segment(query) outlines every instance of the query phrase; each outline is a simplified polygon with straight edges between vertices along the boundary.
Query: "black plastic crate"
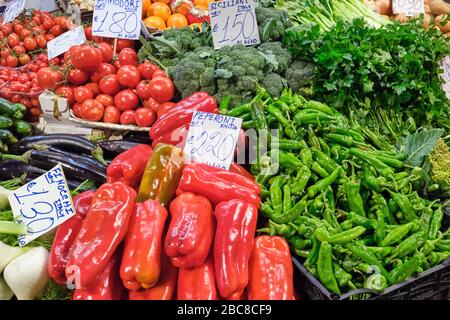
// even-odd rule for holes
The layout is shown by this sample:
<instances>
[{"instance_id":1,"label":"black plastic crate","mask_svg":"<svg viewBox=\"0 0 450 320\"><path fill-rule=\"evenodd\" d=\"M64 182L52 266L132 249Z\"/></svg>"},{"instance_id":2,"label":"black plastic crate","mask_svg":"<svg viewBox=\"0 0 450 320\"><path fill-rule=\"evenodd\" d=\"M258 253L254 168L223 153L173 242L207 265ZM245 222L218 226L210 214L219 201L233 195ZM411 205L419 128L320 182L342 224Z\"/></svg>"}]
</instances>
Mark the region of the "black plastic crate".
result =
<instances>
[{"instance_id":1,"label":"black plastic crate","mask_svg":"<svg viewBox=\"0 0 450 320\"><path fill-rule=\"evenodd\" d=\"M382 292L378 292L368 289L360 289L351 291L340 296L327 290L318 279L317 279L310 273L306 269L296 257L293 257L295 286L302 298L314 300L347 300L356 299L379 300L446 300L450 299L450 257L442 263L400 283L390 286Z\"/></svg>"}]
</instances>

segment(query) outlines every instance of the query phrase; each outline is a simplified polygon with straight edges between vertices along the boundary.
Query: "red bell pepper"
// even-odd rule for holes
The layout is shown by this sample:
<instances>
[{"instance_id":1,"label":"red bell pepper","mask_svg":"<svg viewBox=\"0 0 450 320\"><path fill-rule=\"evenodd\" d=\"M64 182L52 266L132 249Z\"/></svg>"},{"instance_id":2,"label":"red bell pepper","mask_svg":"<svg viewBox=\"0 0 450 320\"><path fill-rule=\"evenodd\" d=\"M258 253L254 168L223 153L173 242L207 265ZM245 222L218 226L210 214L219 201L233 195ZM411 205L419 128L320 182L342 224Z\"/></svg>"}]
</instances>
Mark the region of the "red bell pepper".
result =
<instances>
[{"instance_id":1,"label":"red bell pepper","mask_svg":"<svg viewBox=\"0 0 450 320\"><path fill-rule=\"evenodd\" d=\"M255 180L254 176L243 167L240 165L234 162L232 162L230 166L229 171L234 172L232 173L237 173L245 177L254 181ZM260 193L261 189L259 187L259 192L257 193Z\"/></svg>"},{"instance_id":2,"label":"red bell pepper","mask_svg":"<svg viewBox=\"0 0 450 320\"><path fill-rule=\"evenodd\" d=\"M134 147L118 155L109 165L106 172L107 176L107 182L113 182L120 181L134 188L138 187L143 175L145 167L152 153L152 147L142 144Z\"/></svg>"},{"instance_id":3,"label":"red bell pepper","mask_svg":"<svg viewBox=\"0 0 450 320\"><path fill-rule=\"evenodd\" d=\"M222 297L228 299L239 299L247 285L249 276L248 265L253 245L258 213L256 206L239 199L234 199L228 201L219 203L215 209L215 214L217 221L217 225L214 243L214 255L216 279L218 290Z\"/></svg>"},{"instance_id":4,"label":"red bell pepper","mask_svg":"<svg viewBox=\"0 0 450 320\"><path fill-rule=\"evenodd\" d=\"M293 300L294 293L293 286L293 269L289 245L283 238L276 236L263 235L256 238L254 244L249 264L249 282L247 287L249 300Z\"/></svg>"},{"instance_id":5,"label":"red bell pepper","mask_svg":"<svg viewBox=\"0 0 450 320\"><path fill-rule=\"evenodd\" d=\"M125 287L130 290L137 290L141 288L149 288L155 285L159 278L161 270L162 237L165 223L168 214L165 208L156 200L149 200L135 205L135 212L131 219L127 235L126 234L124 249L120 271L120 275Z\"/></svg>"},{"instance_id":6,"label":"red bell pepper","mask_svg":"<svg viewBox=\"0 0 450 320\"><path fill-rule=\"evenodd\" d=\"M163 254L162 257L162 271L161 275L157 284L151 288L143 290L135 291L129 291L129 300L171 300L174 296L176 288L177 282L177 275L178 269L170 263L168 257Z\"/></svg>"},{"instance_id":7,"label":"red bell pepper","mask_svg":"<svg viewBox=\"0 0 450 320\"><path fill-rule=\"evenodd\" d=\"M186 192L190 192L207 197L214 206L222 201L226 201L232 199L241 199L258 207L260 203L259 195L261 191L261 187L256 182L237 173L213 167L200 163L190 163L184 167L181 179L178 186L177 195Z\"/></svg>"},{"instance_id":8,"label":"red bell pepper","mask_svg":"<svg viewBox=\"0 0 450 320\"><path fill-rule=\"evenodd\" d=\"M207 198L189 193L183 193L171 202L170 207L171 221L166 235L165 244L165 252L171 259L172 264L180 268L192 268L202 265L206 259L213 241L214 231L214 217L212 211L211 205Z\"/></svg>"},{"instance_id":9,"label":"red bell pepper","mask_svg":"<svg viewBox=\"0 0 450 320\"><path fill-rule=\"evenodd\" d=\"M214 262L211 255L209 256L205 263L194 268L186 269L179 269L178 277L177 300L217 300L217 292L215 283Z\"/></svg>"},{"instance_id":10,"label":"red bell pepper","mask_svg":"<svg viewBox=\"0 0 450 320\"><path fill-rule=\"evenodd\" d=\"M96 191L89 210L72 247L67 264L66 273L67 277L74 276L70 274L75 272L75 276L79 278L81 286L85 288L89 287L102 273L116 249L125 236L128 229L129 220L133 214L136 196L136 192L132 188L121 182L105 183Z\"/></svg>"},{"instance_id":11,"label":"red bell pepper","mask_svg":"<svg viewBox=\"0 0 450 320\"><path fill-rule=\"evenodd\" d=\"M76 213L76 214L57 228L48 259L48 274L57 284L65 284L66 282L65 270L71 248L77 236L82 224L83 219L84 219L90 207L95 191L93 189L79 194L73 197L73 201Z\"/></svg>"},{"instance_id":12,"label":"red bell pepper","mask_svg":"<svg viewBox=\"0 0 450 320\"><path fill-rule=\"evenodd\" d=\"M155 139L152 141L152 145L154 148L160 143L170 144L175 146L181 149L183 149L185 144L190 125L190 122L185 124L178 128L177 128L170 132L167 132L159 136Z\"/></svg>"},{"instance_id":13,"label":"red bell pepper","mask_svg":"<svg viewBox=\"0 0 450 320\"><path fill-rule=\"evenodd\" d=\"M120 254L120 250L114 254L111 259L107 264L100 277L92 284L87 288L76 289L73 294L73 300L121 300L123 292L123 288L122 283L119 277Z\"/></svg>"}]
</instances>

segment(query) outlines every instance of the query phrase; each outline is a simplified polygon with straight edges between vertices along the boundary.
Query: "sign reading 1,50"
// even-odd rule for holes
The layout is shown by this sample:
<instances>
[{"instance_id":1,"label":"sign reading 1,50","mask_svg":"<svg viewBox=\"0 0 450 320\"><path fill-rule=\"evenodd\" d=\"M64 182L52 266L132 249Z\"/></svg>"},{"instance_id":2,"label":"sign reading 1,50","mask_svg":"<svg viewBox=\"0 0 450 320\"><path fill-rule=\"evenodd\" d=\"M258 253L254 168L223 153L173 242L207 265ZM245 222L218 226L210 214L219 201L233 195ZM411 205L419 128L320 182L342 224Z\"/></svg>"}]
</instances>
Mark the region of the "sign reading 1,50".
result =
<instances>
[{"instance_id":1,"label":"sign reading 1,50","mask_svg":"<svg viewBox=\"0 0 450 320\"><path fill-rule=\"evenodd\" d=\"M140 21L137 16L136 12L116 12L112 14L111 18L112 22L109 27L109 32L117 34L127 33L132 34L135 32L139 25ZM103 26L108 17L110 12L106 11L104 16L100 24L96 30L94 30L94 33L99 32L106 32L103 30ZM95 16L94 18L97 23L100 18L99 16Z\"/></svg>"},{"instance_id":2,"label":"sign reading 1,50","mask_svg":"<svg viewBox=\"0 0 450 320\"><path fill-rule=\"evenodd\" d=\"M253 34L255 27L255 18L251 10L245 10L247 11L242 11L235 14L233 22L231 26L233 30L237 27L239 28L237 33L235 33L235 37L232 39L226 38L229 30L230 16L227 17L225 24L223 28L223 38L219 41L220 43L228 41L233 41L239 38L241 33L245 39L250 38ZM251 22L251 28L244 28L245 25L248 18L250 18Z\"/></svg>"}]
</instances>

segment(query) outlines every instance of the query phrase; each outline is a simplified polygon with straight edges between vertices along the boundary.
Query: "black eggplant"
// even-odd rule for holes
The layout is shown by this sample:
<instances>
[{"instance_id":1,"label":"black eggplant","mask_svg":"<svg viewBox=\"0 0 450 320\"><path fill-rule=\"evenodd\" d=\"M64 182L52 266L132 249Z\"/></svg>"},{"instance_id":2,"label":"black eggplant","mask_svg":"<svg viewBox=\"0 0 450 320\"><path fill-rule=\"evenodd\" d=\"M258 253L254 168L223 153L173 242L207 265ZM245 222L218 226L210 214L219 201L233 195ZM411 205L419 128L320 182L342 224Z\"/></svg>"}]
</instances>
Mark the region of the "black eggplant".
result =
<instances>
[{"instance_id":1,"label":"black eggplant","mask_svg":"<svg viewBox=\"0 0 450 320\"><path fill-rule=\"evenodd\" d=\"M150 140L148 132L141 132L132 131L125 133L123 136L123 140L139 143L144 144L151 144L151 140Z\"/></svg>"},{"instance_id":2,"label":"black eggplant","mask_svg":"<svg viewBox=\"0 0 450 320\"><path fill-rule=\"evenodd\" d=\"M140 143L122 140L109 140L98 143L98 145L103 151L106 157L110 158L114 158L115 157L123 152L128 150L135 146L139 145Z\"/></svg>"},{"instance_id":3,"label":"black eggplant","mask_svg":"<svg viewBox=\"0 0 450 320\"><path fill-rule=\"evenodd\" d=\"M29 165L22 161L14 160L4 160L0 162L0 179L7 180L19 177L25 174L29 175L33 175L36 177L42 175L47 171L42 169Z\"/></svg>"},{"instance_id":4,"label":"black eggplant","mask_svg":"<svg viewBox=\"0 0 450 320\"><path fill-rule=\"evenodd\" d=\"M20 154L33 149L37 145L46 145L56 147L71 152L84 153L92 156L105 165L107 165L103 157L103 150L97 145L81 136L66 134L51 134L47 135L33 136L26 137L22 139L12 147L11 151L16 154Z\"/></svg>"},{"instance_id":5,"label":"black eggplant","mask_svg":"<svg viewBox=\"0 0 450 320\"><path fill-rule=\"evenodd\" d=\"M105 183L106 179L106 174L97 170L96 168L68 157L59 153L39 150L31 150L27 156L29 164L45 170L49 170L59 163L60 163L63 168L65 175L69 178L80 181L91 180L98 185Z\"/></svg>"}]
</instances>

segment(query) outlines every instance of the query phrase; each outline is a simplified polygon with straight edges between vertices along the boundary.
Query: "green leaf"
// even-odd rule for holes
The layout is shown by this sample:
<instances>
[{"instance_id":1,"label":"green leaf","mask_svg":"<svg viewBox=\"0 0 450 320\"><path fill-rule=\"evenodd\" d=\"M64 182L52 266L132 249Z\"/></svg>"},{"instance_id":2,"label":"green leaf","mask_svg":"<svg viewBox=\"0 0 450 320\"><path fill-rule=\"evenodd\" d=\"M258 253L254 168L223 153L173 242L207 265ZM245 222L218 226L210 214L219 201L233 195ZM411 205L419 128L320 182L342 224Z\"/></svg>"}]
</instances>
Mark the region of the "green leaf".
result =
<instances>
[{"instance_id":1,"label":"green leaf","mask_svg":"<svg viewBox=\"0 0 450 320\"><path fill-rule=\"evenodd\" d=\"M405 138L405 142L402 148L402 152L406 154L407 158L405 162L410 165L418 167L422 165L424 157L429 155L433 149L438 139L444 134L445 130L441 129L432 129L428 130L424 129L422 130L418 130L414 133L409 135Z\"/></svg>"}]
</instances>

